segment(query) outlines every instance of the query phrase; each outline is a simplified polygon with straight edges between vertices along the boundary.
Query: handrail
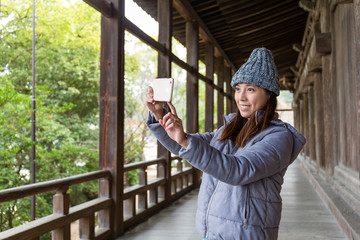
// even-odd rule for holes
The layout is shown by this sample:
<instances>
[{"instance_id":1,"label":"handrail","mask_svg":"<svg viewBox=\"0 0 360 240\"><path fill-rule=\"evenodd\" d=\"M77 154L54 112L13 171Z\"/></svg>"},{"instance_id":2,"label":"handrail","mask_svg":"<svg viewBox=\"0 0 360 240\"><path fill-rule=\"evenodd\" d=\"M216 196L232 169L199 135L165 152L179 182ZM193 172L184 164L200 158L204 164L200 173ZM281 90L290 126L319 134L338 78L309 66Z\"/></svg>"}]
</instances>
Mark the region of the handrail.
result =
<instances>
[{"instance_id":1,"label":"handrail","mask_svg":"<svg viewBox=\"0 0 360 240\"><path fill-rule=\"evenodd\" d=\"M78 219L91 225L86 225L80 224L81 232L88 227L93 232L88 232L88 236L101 234L103 236L110 236L111 232L109 220L110 216L111 199L109 194L111 178L111 172L107 170L96 171L68 177L61 179L47 181L13 188L0 191L0 203L14 200L29 196L56 190L54 198L53 214L30 222L21 226L10 229L0 233L0 239L25 239L29 232L36 232L38 233L28 238L37 237L50 231L59 236L70 230L70 223ZM128 164L124 166L124 172L139 169L139 184L134 186L128 187L123 189L123 200L126 207L123 212L124 218L124 227L128 228L135 225L145 217L149 217L155 212L160 210L167 204L175 200L190 190L194 188L193 177L193 171L192 167L187 165L183 166L183 159L177 156L171 156L170 161L177 161L177 172L172 172L170 176L165 177L165 170L168 163L164 158L160 158L148 161L144 161ZM67 193L69 186L98 179L99 181L99 198L86 202L74 207L69 208L69 196ZM89 219L94 218L94 211L101 211L103 224L101 229L95 230L93 225L94 221ZM157 170L157 178L150 180L147 179L147 168L152 165L158 165ZM168 200L165 193L167 184L171 184L171 192Z\"/></svg>"},{"instance_id":2,"label":"handrail","mask_svg":"<svg viewBox=\"0 0 360 240\"><path fill-rule=\"evenodd\" d=\"M86 173L68 177L61 179L52 180L44 182L36 183L4 190L0 190L0 203L14 200L25 197L34 195L59 189L65 186L69 186L78 184L89 181L94 180L101 178L110 178L111 174L109 170L97 170L97 171Z\"/></svg>"},{"instance_id":3,"label":"handrail","mask_svg":"<svg viewBox=\"0 0 360 240\"><path fill-rule=\"evenodd\" d=\"M124 171L129 171L141 168L144 168L151 165L159 164L163 164L165 163L165 159L163 158L158 158L158 159L147 161L143 161L127 164L124 167Z\"/></svg>"}]
</instances>

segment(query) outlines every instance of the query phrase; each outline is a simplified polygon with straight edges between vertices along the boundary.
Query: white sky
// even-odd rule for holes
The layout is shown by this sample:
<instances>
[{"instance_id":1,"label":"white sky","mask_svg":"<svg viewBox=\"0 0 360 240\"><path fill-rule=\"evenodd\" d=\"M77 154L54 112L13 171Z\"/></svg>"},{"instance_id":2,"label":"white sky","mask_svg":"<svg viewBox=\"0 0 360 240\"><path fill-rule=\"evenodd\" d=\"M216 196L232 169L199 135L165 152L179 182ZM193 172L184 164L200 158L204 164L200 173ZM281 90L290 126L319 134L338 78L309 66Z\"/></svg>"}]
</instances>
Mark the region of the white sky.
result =
<instances>
[{"instance_id":1,"label":"white sky","mask_svg":"<svg viewBox=\"0 0 360 240\"><path fill-rule=\"evenodd\" d=\"M140 8L137 4L132 1L134 0L125 0L125 17L132 22L137 26L143 31L149 35L149 36L154 37L158 36L158 23Z\"/></svg>"}]
</instances>

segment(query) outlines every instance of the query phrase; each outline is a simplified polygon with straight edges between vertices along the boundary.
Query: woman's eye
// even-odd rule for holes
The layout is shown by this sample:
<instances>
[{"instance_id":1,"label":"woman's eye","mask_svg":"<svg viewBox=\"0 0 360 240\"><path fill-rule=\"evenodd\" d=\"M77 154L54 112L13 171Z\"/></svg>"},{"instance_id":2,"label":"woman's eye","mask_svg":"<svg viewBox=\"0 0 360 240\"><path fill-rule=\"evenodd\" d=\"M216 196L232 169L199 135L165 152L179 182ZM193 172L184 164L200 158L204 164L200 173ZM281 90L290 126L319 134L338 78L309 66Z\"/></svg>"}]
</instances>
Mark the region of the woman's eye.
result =
<instances>
[{"instance_id":1,"label":"woman's eye","mask_svg":"<svg viewBox=\"0 0 360 240\"><path fill-rule=\"evenodd\" d=\"M253 88L248 88L248 91L255 91L255 89Z\"/></svg>"},{"instance_id":2,"label":"woman's eye","mask_svg":"<svg viewBox=\"0 0 360 240\"><path fill-rule=\"evenodd\" d=\"M238 92L240 91L240 88L235 87L235 91Z\"/></svg>"}]
</instances>

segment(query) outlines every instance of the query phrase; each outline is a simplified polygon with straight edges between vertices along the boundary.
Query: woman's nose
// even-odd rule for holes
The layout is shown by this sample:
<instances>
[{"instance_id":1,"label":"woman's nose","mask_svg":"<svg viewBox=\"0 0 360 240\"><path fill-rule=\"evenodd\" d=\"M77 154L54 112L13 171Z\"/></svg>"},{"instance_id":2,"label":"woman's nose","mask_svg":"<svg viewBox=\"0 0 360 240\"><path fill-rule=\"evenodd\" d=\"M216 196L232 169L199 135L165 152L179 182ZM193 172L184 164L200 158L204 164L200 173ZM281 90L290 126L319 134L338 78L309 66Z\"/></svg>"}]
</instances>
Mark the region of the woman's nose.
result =
<instances>
[{"instance_id":1,"label":"woman's nose","mask_svg":"<svg viewBox=\"0 0 360 240\"><path fill-rule=\"evenodd\" d=\"M240 91L239 95L239 99L242 100L246 100L246 91Z\"/></svg>"}]
</instances>

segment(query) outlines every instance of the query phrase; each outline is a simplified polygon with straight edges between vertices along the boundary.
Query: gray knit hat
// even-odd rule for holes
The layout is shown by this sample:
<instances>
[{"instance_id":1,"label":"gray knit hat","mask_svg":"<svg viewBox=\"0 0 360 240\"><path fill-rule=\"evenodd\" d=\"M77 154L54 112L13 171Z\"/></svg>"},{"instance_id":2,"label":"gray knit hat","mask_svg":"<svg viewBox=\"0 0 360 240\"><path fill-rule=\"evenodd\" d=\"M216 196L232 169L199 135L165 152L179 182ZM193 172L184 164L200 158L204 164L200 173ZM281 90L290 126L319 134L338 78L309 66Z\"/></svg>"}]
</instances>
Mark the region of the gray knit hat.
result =
<instances>
[{"instance_id":1,"label":"gray knit hat","mask_svg":"<svg viewBox=\"0 0 360 240\"><path fill-rule=\"evenodd\" d=\"M279 77L278 72L275 65L271 51L265 48L255 48L252 52L249 58L237 71L232 78L231 85L234 89L237 84L242 83L247 83L255 85L268 90L272 92L277 96L279 95Z\"/></svg>"}]
</instances>

